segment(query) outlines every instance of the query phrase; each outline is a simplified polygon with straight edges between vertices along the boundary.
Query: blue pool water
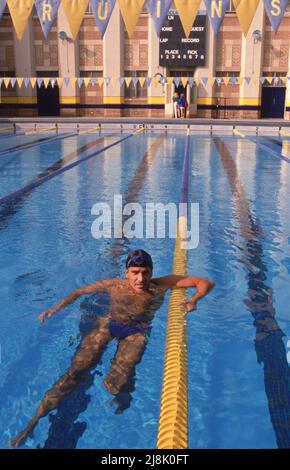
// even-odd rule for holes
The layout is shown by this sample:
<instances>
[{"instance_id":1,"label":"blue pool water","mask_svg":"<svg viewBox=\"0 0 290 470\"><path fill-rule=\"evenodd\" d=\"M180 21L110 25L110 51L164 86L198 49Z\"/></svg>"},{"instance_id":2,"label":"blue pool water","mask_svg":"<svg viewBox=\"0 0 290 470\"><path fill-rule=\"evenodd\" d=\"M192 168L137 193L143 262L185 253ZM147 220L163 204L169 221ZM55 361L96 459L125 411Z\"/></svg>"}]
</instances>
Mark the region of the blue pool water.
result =
<instances>
[{"instance_id":1,"label":"blue pool water","mask_svg":"<svg viewBox=\"0 0 290 470\"><path fill-rule=\"evenodd\" d=\"M189 202L200 203L200 240L197 248L188 252L188 273L215 279L216 289L199 303L197 312L188 316L188 360L189 448L265 448L290 447L290 345L289 298L290 264L289 208L290 200L290 140L262 136L256 141L227 136L191 135L190 140L190 171ZM93 239L90 229L95 218L90 211L97 201L112 204L115 193L123 195L123 203L179 202L186 133L165 133L161 131L134 136L11 200L0 205L1 358L0 377L0 447L6 449L8 440L25 427L47 389L67 370L83 333L89 296L80 299L41 326L36 315L58 302L73 289L102 278L123 276L124 262L129 250L140 246L152 254L155 276L171 273L175 239ZM43 418L23 448L156 448L169 294L164 302L156 314L150 338L141 362L137 365L135 377L118 400L114 400L102 384L116 349L115 341L108 346L101 361L86 380L47 417ZM0 154L0 198L128 135L112 132L77 136L31 147L16 153ZM22 136L0 140L0 152L33 141L46 136ZM109 300L103 296L95 298L100 313L105 311Z\"/></svg>"}]
</instances>

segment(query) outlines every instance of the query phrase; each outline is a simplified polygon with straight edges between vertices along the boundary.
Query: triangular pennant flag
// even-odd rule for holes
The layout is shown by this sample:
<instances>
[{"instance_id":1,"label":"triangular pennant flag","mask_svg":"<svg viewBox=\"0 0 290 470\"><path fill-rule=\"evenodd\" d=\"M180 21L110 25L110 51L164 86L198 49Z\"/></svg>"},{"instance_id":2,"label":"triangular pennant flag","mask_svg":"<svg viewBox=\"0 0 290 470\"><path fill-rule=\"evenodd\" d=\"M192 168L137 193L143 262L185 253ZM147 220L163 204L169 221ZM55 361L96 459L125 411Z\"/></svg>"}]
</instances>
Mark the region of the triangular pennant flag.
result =
<instances>
[{"instance_id":1,"label":"triangular pennant flag","mask_svg":"<svg viewBox=\"0 0 290 470\"><path fill-rule=\"evenodd\" d=\"M249 85L251 81L251 77L245 77L246 84Z\"/></svg>"},{"instance_id":2,"label":"triangular pennant flag","mask_svg":"<svg viewBox=\"0 0 290 470\"><path fill-rule=\"evenodd\" d=\"M97 80L99 86L102 87L103 86L104 78L103 77L99 77Z\"/></svg>"},{"instance_id":3,"label":"triangular pennant flag","mask_svg":"<svg viewBox=\"0 0 290 470\"><path fill-rule=\"evenodd\" d=\"M216 80L217 85L220 86L222 83L222 79L223 81L222 77L217 77Z\"/></svg>"},{"instance_id":4,"label":"triangular pennant flag","mask_svg":"<svg viewBox=\"0 0 290 470\"><path fill-rule=\"evenodd\" d=\"M73 39L75 39L79 31L80 26L82 22L84 14L87 8L89 0L61 0L62 5L66 15L70 28Z\"/></svg>"},{"instance_id":5,"label":"triangular pennant flag","mask_svg":"<svg viewBox=\"0 0 290 470\"><path fill-rule=\"evenodd\" d=\"M145 0L118 0L119 2L120 9L126 28L129 38L132 37L139 18L140 13L142 10Z\"/></svg>"},{"instance_id":6,"label":"triangular pennant flag","mask_svg":"<svg viewBox=\"0 0 290 470\"><path fill-rule=\"evenodd\" d=\"M256 12L258 5L260 0L233 0L233 1L238 18L240 24L244 35L245 37L247 34L249 29Z\"/></svg>"},{"instance_id":7,"label":"triangular pennant flag","mask_svg":"<svg viewBox=\"0 0 290 470\"><path fill-rule=\"evenodd\" d=\"M83 79L84 81L83 77L78 77L77 79L77 83L79 87L80 89L83 83Z\"/></svg>"},{"instance_id":8,"label":"triangular pennant flag","mask_svg":"<svg viewBox=\"0 0 290 470\"><path fill-rule=\"evenodd\" d=\"M63 78L61 77L57 77L56 81L58 85L59 89L62 85L63 83Z\"/></svg>"},{"instance_id":9,"label":"triangular pennant flag","mask_svg":"<svg viewBox=\"0 0 290 470\"><path fill-rule=\"evenodd\" d=\"M41 26L45 39L47 39L49 35L51 29L56 18L58 9L60 4L60 0L34 0L35 5Z\"/></svg>"},{"instance_id":10,"label":"triangular pennant flag","mask_svg":"<svg viewBox=\"0 0 290 470\"><path fill-rule=\"evenodd\" d=\"M188 79L187 77L181 77L181 81L184 88L186 87Z\"/></svg>"},{"instance_id":11,"label":"triangular pennant flag","mask_svg":"<svg viewBox=\"0 0 290 470\"><path fill-rule=\"evenodd\" d=\"M166 79L168 84L171 85L172 85L173 81L173 77L167 77L167 79Z\"/></svg>"},{"instance_id":12,"label":"triangular pennant flag","mask_svg":"<svg viewBox=\"0 0 290 470\"><path fill-rule=\"evenodd\" d=\"M147 5L154 23L155 28L158 38L160 35L161 29L164 23L165 19L167 15L172 2L172 0L147 0Z\"/></svg>"},{"instance_id":13,"label":"triangular pennant flag","mask_svg":"<svg viewBox=\"0 0 290 470\"><path fill-rule=\"evenodd\" d=\"M51 78L50 81L52 89L53 87L54 89L54 87L56 83L56 78Z\"/></svg>"},{"instance_id":14,"label":"triangular pennant flag","mask_svg":"<svg viewBox=\"0 0 290 470\"><path fill-rule=\"evenodd\" d=\"M97 25L100 33L102 39L104 35L114 8L116 1L117 0L90 0L90 5L92 9L95 19Z\"/></svg>"},{"instance_id":15,"label":"triangular pennant flag","mask_svg":"<svg viewBox=\"0 0 290 470\"><path fill-rule=\"evenodd\" d=\"M146 79L145 77L139 77L139 82L141 86L142 87L143 87Z\"/></svg>"},{"instance_id":16,"label":"triangular pennant flag","mask_svg":"<svg viewBox=\"0 0 290 470\"><path fill-rule=\"evenodd\" d=\"M176 87L178 88L179 86L180 81L180 77L174 77L174 82Z\"/></svg>"},{"instance_id":17,"label":"triangular pennant flag","mask_svg":"<svg viewBox=\"0 0 290 470\"><path fill-rule=\"evenodd\" d=\"M13 89L15 85L17 80L16 77L12 77L10 83L11 81L11 85Z\"/></svg>"},{"instance_id":18,"label":"triangular pennant flag","mask_svg":"<svg viewBox=\"0 0 290 470\"><path fill-rule=\"evenodd\" d=\"M273 77L267 76L266 79L270 85L271 85L273 81Z\"/></svg>"},{"instance_id":19,"label":"triangular pennant flag","mask_svg":"<svg viewBox=\"0 0 290 470\"><path fill-rule=\"evenodd\" d=\"M193 77L189 77L188 80L188 82L191 88L194 84L194 78Z\"/></svg>"},{"instance_id":20,"label":"triangular pennant flag","mask_svg":"<svg viewBox=\"0 0 290 470\"><path fill-rule=\"evenodd\" d=\"M230 81L231 85L236 85L236 77L232 76L231 78L230 76Z\"/></svg>"},{"instance_id":21,"label":"triangular pennant flag","mask_svg":"<svg viewBox=\"0 0 290 470\"><path fill-rule=\"evenodd\" d=\"M145 80L148 87L150 87L152 81L152 77L146 77L146 80Z\"/></svg>"},{"instance_id":22,"label":"triangular pennant flag","mask_svg":"<svg viewBox=\"0 0 290 470\"><path fill-rule=\"evenodd\" d=\"M32 88L34 88L36 84L37 79L35 78L37 77L32 77L31 76L30 81Z\"/></svg>"},{"instance_id":23,"label":"triangular pennant flag","mask_svg":"<svg viewBox=\"0 0 290 470\"><path fill-rule=\"evenodd\" d=\"M110 83L111 81L111 78L109 77L105 77L104 80L107 87Z\"/></svg>"},{"instance_id":24,"label":"triangular pennant flag","mask_svg":"<svg viewBox=\"0 0 290 470\"><path fill-rule=\"evenodd\" d=\"M156 87L158 85L159 81L159 77L158 76L154 76L152 80L153 81L153 85Z\"/></svg>"},{"instance_id":25,"label":"triangular pennant flag","mask_svg":"<svg viewBox=\"0 0 290 470\"><path fill-rule=\"evenodd\" d=\"M179 14L181 23L183 27L186 36L188 39L194 22L201 2L201 0L175 0L175 4Z\"/></svg>"},{"instance_id":26,"label":"triangular pennant flag","mask_svg":"<svg viewBox=\"0 0 290 470\"><path fill-rule=\"evenodd\" d=\"M23 77L17 77L16 81L17 80L18 87L21 88L23 83L24 79Z\"/></svg>"},{"instance_id":27,"label":"triangular pennant flag","mask_svg":"<svg viewBox=\"0 0 290 470\"><path fill-rule=\"evenodd\" d=\"M211 77L210 80L211 87L212 86L214 86L216 79L215 77Z\"/></svg>"},{"instance_id":28,"label":"triangular pennant flag","mask_svg":"<svg viewBox=\"0 0 290 470\"><path fill-rule=\"evenodd\" d=\"M230 1L231 0L204 0L205 5L207 10L208 16L215 34L219 31L220 26L223 20L225 13L228 9Z\"/></svg>"},{"instance_id":29,"label":"triangular pennant flag","mask_svg":"<svg viewBox=\"0 0 290 470\"><path fill-rule=\"evenodd\" d=\"M133 77L132 80L133 85L135 88L139 80L139 77Z\"/></svg>"},{"instance_id":30,"label":"triangular pennant flag","mask_svg":"<svg viewBox=\"0 0 290 470\"><path fill-rule=\"evenodd\" d=\"M70 82L70 77L64 77L63 81L66 87L67 86L68 86Z\"/></svg>"},{"instance_id":31,"label":"triangular pennant flag","mask_svg":"<svg viewBox=\"0 0 290 470\"><path fill-rule=\"evenodd\" d=\"M1 87L3 82L3 78L0 77L0 89Z\"/></svg>"},{"instance_id":32,"label":"triangular pennant flag","mask_svg":"<svg viewBox=\"0 0 290 470\"><path fill-rule=\"evenodd\" d=\"M206 87L208 82L208 77L201 77L201 80L204 86Z\"/></svg>"},{"instance_id":33,"label":"triangular pennant flag","mask_svg":"<svg viewBox=\"0 0 290 470\"><path fill-rule=\"evenodd\" d=\"M95 86L97 82L97 77L91 77L91 85Z\"/></svg>"},{"instance_id":34,"label":"triangular pennant flag","mask_svg":"<svg viewBox=\"0 0 290 470\"><path fill-rule=\"evenodd\" d=\"M43 80L45 88L47 88L50 82L50 78L46 77L43 79Z\"/></svg>"},{"instance_id":35,"label":"triangular pennant flag","mask_svg":"<svg viewBox=\"0 0 290 470\"><path fill-rule=\"evenodd\" d=\"M111 85L115 86L116 82L116 77L114 76L112 77L111 78L111 83L110 81Z\"/></svg>"},{"instance_id":36,"label":"triangular pennant flag","mask_svg":"<svg viewBox=\"0 0 290 470\"><path fill-rule=\"evenodd\" d=\"M43 78L37 78L37 84L39 88L41 87L43 82Z\"/></svg>"},{"instance_id":37,"label":"triangular pennant flag","mask_svg":"<svg viewBox=\"0 0 290 470\"><path fill-rule=\"evenodd\" d=\"M263 85L266 80L266 77L260 77L260 83Z\"/></svg>"},{"instance_id":38,"label":"triangular pennant flag","mask_svg":"<svg viewBox=\"0 0 290 470\"><path fill-rule=\"evenodd\" d=\"M70 80L71 85L74 86L75 86L77 81L77 77L71 77Z\"/></svg>"},{"instance_id":39,"label":"triangular pennant flag","mask_svg":"<svg viewBox=\"0 0 290 470\"><path fill-rule=\"evenodd\" d=\"M7 0L7 2L12 20L18 39L21 40L34 4L34 0Z\"/></svg>"},{"instance_id":40,"label":"triangular pennant flag","mask_svg":"<svg viewBox=\"0 0 290 470\"><path fill-rule=\"evenodd\" d=\"M287 83L287 77L281 76L280 75L280 79L284 85L285 84Z\"/></svg>"},{"instance_id":41,"label":"triangular pennant flag","mask_svg":"<svg viewBox=\"0 0 290 470\"><path fill-rule=\"evenodd\" d=\"M264 0L264 5L270 22L275 33L277 32L280 24L285 12L287 6L289 2L288 0L275 0L277 1L269 0Z\"/></svg>"},{"instance_id":42,"label":"triangular pennant flag","mask_svg":"<svg viewBox=\"0 0 290 470\"><path fill-rule=\"evenodd\" d=\"M0 20L2 17L2 15L6 6L6 0L0 0Z\"/></svg>"},{"instance_id":43,"label":"triangular pennant flag","mask_svg":"<svg viewBox=\"0 0 290 470\"><path fill-rule=\"evenodd\" d=\"M25 88L27 88L30 82L30 78L29 77L25 77L24 80L24 84Z\"/></svg>"},{"instance_id":44,"label":"triangular pennant flag","mask_svg":"<svg viewBox=\"0 0 290 470\"><path fill-rule=\"evenodd\" d=\"M91 77L85 77L84 80L85 87L86 87L90 84L91 80Z\"/></svg>"},{"instance_id":45,"label":"triangular pennant flag","mask_svg":"<svg viewBox=\"0 0 290 470\"><path fill-rule=\"evenodd\" d=\"M118 80L121 88L123 86L124 82L124 77L119 77Z\"/></svg>"},{"instance_id":46,"label":"triangular pennant flag","mask_svg":"<svg viewBox=\"0 0 290 470\"><path fill-rule=\"evenodd\" d=\"M6 77L3 79L5 87L8 88L8 87L10 83L10 77Z\"/></svg>"},{"instance_id":47,"label":"triangular pennant flag","mask_svg":"<svg viewBox=\"0 0 290 470\"><path fill-rule=\"evenodd\" d=\"M257 85L258 81L258 78L256 77L252 77L252 83L255 85Z\"/></svg>"},{"instance_id":48,"label":"triangular pennant flag","mask_svg":"<svg viewBox=\"0 0 290 470\"><path fill-rule=\"evenodd\" d=\"M276 85L278 85L280 81L280 77L274 77L274 85L278 86Z\"/></svg>"},{"instance_id":49,"label":"triangular pennant flag","mask_svg":"<svg viewBox=\"0 0 290 470\"><path fill-rule=\"evenodd\" d=\"M223 77L224 84L227 86L228 85L230 81L230 77Z\"/></svg>"},{"instance_id":50,"label":"triangular pennant flag","mask_svg":"<svg viewBox=\"0 0 290 470\"><path fill-rule=\"evenodd\" d=\"M195 77L194 82L195 80L195 85L198 87L200 85L201 81L200 77Z\"/></svg>"},{"instance_id":51,"label":"triangular pennant flag","mask_svg":"<svg viewBox=\"0 0 290 470\"><path fill-rule=\"evenodd\" d=\"M125 77L124 79L127 87L129 87L131 83L132 78L130 77Z\"/></svg>"},{"instance_id":52,"label":"triangular pennant flag","mask_svg":"<svg viewBox=\"0 0 290 470\"><path fill-rule=\"evenodd\" d=\"M243 77L237 77L237 84L241 86L243 82Z\"/></svg>"}]
</instances>

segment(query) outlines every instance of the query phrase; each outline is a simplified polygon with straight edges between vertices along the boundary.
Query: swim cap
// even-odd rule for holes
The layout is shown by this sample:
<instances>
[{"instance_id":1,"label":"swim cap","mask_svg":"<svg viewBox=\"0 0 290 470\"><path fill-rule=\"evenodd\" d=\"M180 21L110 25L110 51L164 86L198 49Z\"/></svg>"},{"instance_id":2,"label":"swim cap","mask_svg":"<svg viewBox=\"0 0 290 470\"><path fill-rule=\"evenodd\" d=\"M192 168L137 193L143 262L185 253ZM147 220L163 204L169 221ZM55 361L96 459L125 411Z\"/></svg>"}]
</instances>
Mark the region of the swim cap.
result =
<instances>
[{"instance_id":1,"label":"swim cap","mask_svg":"<svg viewBox=\"0 0 290 470\"><path fill-rule=\"evenodd\" d=\"M141 250L132 250L129 254L126 261L126 268L133 267L149 267L152 271L153 269L153 264L151 256L145 251L140 249Z\"/></svg>"}]
</instances>

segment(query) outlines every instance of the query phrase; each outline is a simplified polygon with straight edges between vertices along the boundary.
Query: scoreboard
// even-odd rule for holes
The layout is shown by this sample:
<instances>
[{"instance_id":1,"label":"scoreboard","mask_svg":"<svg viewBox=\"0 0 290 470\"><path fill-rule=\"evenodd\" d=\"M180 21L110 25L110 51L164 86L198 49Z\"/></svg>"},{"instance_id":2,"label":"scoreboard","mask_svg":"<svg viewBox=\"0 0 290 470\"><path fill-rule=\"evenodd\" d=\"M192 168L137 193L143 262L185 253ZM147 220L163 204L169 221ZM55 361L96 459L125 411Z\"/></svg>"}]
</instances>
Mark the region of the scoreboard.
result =
<instances>
[{"instance_id":1,"label":"scoreboard","mask_svg":"<svg viewBox=\"0 0 290 470\"><path fill-rule=\"evenodd\" d=\"M190 33L189 38L186 38L177 10L169 10L169 12L162 28L159 43L159 66L186 66L188 67L205 66L205 47L206 25L206 15L197 15L193 26Z\"/></svg>"}]
</instances>

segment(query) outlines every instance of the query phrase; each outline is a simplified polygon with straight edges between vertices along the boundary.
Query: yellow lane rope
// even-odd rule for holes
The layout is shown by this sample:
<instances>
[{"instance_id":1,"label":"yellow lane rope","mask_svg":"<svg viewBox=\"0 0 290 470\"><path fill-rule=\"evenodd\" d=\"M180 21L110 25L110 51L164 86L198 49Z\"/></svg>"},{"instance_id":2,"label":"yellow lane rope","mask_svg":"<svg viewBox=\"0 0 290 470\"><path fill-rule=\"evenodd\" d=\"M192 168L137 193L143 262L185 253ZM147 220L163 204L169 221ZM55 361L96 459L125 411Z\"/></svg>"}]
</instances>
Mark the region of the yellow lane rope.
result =
<instances>
[{"instance_id":1,"label":"yellow lane rope","mask_svg":"<svg viewBox=\"0 0 290 470\"><path fill-rule=\"evenodd\" d=\"M5 128L0 128L0 132L4 132L12 130L14 131L14 127L7 127Z\"/></svg>"},{"instance_id":2,"label":"yellow lane rope","mask_svg":"<svg viewBox=\"0 0 290 470\"><path fill-rule=\"evenodd\" d=\"M239 136L243 138L245 138L245 135L239 131L235 129L233 129L233 134Z\"/></svg>"},{"instance_id":3,"label":"yellow lane rope","mask_svg":"<svg viewBox=\"0 0 290 470\"><path fill-rule=\"evenodd\" d=\"M86 130L79 132L79 135L82 135L92 133L99 131L100 131L100 125L97 127L92 129Z\"/></svg>"},{"instance_id":4,"label":"yellow lane rope","mask_svg":"<svg viewBox=\"0 0 290 470\"><path fill-rule=\"evenodd\" d=\"M290 136L290 133L286 131L284 131L280 129L279 132L280 135L289 136Z\"/></svg>"},{"instance_id":5,"label":"yellow lane rope","mask_svg":"<svg viewBox=\"0 0 290 470\"><path fill-rule=\"evenodd\" d=\"M42 133L54 130L56 130L56 127L55 126L53 127L42 129L31 131L25 132L25 135L33 135Z\"/></svg>"},{"instance_id":6,"label":"yellow lane rope","mask_svg":"<svg viewBox=\"0 0 290 470\"><path fill-rule=\"evenodd\" d=\"M168 316L166 338L166 342L163 377L157 446L158 449L183 449L188 448L188 408L187 385L187 341L185 304L187 297L185 289L173 289L170 295ZM181 216L178 220L178 234L175 245L173 268L173 273L177 275L187 275L187 252L185 239L187 234L187 216ZM187 128L187 137L191 131Z\"/></svg>"}]
</instances>

